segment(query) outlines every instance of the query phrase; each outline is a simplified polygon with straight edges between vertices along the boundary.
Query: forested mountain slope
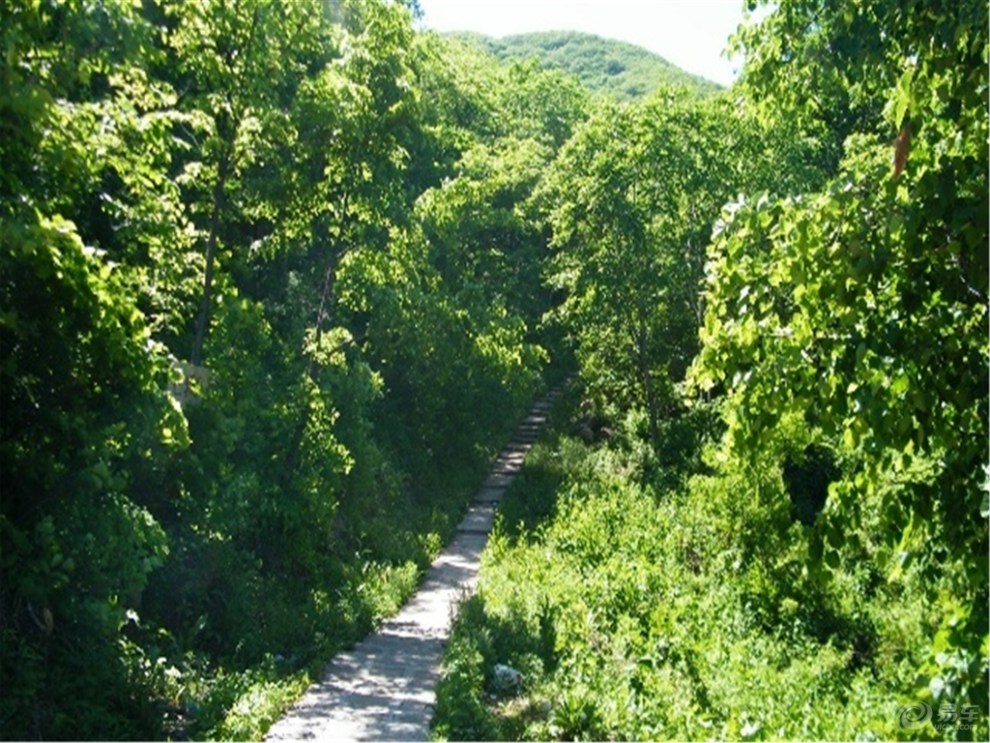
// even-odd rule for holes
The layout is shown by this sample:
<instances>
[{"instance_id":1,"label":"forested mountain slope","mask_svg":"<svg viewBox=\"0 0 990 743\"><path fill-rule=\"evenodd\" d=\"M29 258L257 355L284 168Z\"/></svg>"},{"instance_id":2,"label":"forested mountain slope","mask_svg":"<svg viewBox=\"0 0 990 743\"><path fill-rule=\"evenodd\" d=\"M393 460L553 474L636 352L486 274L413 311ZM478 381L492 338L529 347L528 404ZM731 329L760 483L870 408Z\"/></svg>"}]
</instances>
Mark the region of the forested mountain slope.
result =
<instances>
[{"instance_id":1,"label":"forested mountain slope","mask_svg":"<svg viewBox=\"0 0 990 743\"><path fill-rule=\"evenodd\" d=\"M716 93L720 86L703 78L686 72L654 53L629 43L578 32L559 31L530 33L493 38L474 33L453 33L448 36L471 43L494 55L498 60L522 62L535 58L546 68L557 69L575 75L589 91L623 101L643 99L663 85L683 85L699 95Z\"/></svg>"},{"instance_id":2,"label":"forested mountain slope","mask_svg":"<svg viewBox=\"0 0 990 743\"><path fill-rule=\"evenodd\" d=\"M0 696L1 736L14 739L257 738L330 657L398 607L449 535L494 451L549 376L576 375L571 407L558 413L559 436L533 457L486 560L479 593L459 619L435 713L438 736L563 739L987 738L988 680L988 237L987 4L975 0L890 4L788 0L737 37L748 58L743 78L726 96L663 86L639 102L592 95L571 75L533 63L507 63L461 42L415 31L409 3L386 0L0 3ZM492 674L496 662L523 668L526 682L506 690Z\"/></svg>"}]
</instances>

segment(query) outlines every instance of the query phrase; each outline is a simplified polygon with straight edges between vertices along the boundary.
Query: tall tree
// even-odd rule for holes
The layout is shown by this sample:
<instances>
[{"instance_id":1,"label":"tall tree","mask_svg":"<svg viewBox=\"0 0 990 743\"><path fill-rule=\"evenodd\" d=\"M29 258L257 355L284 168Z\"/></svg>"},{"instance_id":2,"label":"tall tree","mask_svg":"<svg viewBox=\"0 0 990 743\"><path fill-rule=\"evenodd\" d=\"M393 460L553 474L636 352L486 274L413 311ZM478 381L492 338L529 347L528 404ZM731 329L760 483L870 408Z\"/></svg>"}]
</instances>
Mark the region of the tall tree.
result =
<instances>
[{"instance_id":1,"label":"tall tree","mask_svg":"<svg viewBox=\"0 0 990 743\"><path fill-rule=\"evenodd\" d=\"M843 545L865 544L882 563L883 544L899 553L902 566L918 559L926 566L927 586L943 617L923 672L932 682L922 693L938 700L987 706L987 505L986 499L988 239L987 7L982 3L842 3L786 2L747 37L756 51L747 76L753 89L798 107L797 88L808 93L802 116L811 121L824 115L814 102L834 94L861 104L846 123L825 122L838 134L848 134L838 174L818 193L738 204L727 215L712 248L707 297L709 304L696 376L701 386L726 386L731 447L740 457L770 458L782 420L797 418L850 465L833 484L811 555L813 566L838 568ZM832 57L820 57L823 48L842 54L842 79L836 79ZM794 75L808 75L799 87Z\"/></svg>"},{"instance_id":2,"label":"tall tree","mask_svg":"<svg viewBox=\"0 0 990 743\"><path fill-rule=\"evenodd\" d=\"M624 410L637 405L646 410L651 442L658 448L660 421L679 407L676 389L694 353L698 312L696 287L701 277L710 217L739 181L729 155L735 138L725 104L701 103L682 93L664 91L641 107L605 107L587 123L565 147L550 176L544 195L554 233L553 244L559 251L552 265L552 283L567 294L559 313L576 338L583 376L600 401Z\"/></svg>"},{"instance_id":3,"label":"tall tree","mask_svg":"<svg viewBox=\"0 0 990 743\"><path fill-rule=\"evenodd\" d=\"M4 729L16 737L105 737L154 734L142 679L130 684L122 670L129 647L124 631L149 574L167 554L165 535L149 508L158 502L162 486L141 487L143 477L183 439L184 422L162 395L167 363L138 305L151 312L163 310L137 263L142 248L173 233L167 214L175 204L167 190L155 201L148 194L167 179L168 121L157 110L168 107L168 91L145 78L154 33L130 3L107 2L96 8L84 3L12 3L0 9L2 154L5 166L0 181L0 409L0 533L4 544L0 567L0 682L7 691L0 704ZM125 202L130 223L119 223Z\"/></svg>"}]
</instances>

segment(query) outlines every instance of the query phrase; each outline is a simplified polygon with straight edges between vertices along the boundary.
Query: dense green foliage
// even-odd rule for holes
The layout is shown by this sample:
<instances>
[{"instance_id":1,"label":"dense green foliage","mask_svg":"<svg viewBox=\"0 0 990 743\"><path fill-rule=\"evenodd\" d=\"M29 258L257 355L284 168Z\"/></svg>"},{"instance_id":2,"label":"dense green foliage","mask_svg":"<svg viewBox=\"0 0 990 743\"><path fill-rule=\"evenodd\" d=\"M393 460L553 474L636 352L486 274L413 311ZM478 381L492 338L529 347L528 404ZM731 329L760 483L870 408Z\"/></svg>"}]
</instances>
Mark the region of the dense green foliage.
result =
<instances>
[{"instance_id":1,"label":"dense green foliage","mask_svg":"<svg viewBox=\"0 0 990 743\"><path fill-rule=\"evenodd\" d=\"M846 465L831 485L822 525L812 539L812 556L835 570L845 561L869 560L883 569L921 562L927 589L943 616L925 668L933 700L987 705L988 510L986 504L988 408L988 234L987 7L981 3L960 3L951 9L925 3L881 10L863 2L829 15L813 3L795 3L766 25L798 57L824 44L843 50L846 80L816 83L814 89L840 87L849 99L852 122L826 121L831 132L846 135L836 174L818 193L732 205L717 228L711 251L707 313L696 377L702 387L723 383L727 393L728 450L741 461L760 461L780 449L779 427L792 419L802 420L803 436L789 445L825 445ZM749 84L754 91L792 90L792 66L775 65L757 53ZM794 18L814 14L825 19L811 35L793 30ZM897 133L892 174L889 146L877 132ZM746 43L762 45L757 32Z\"/></svg>"},{"instance_id":2,"label":"dense green foliage","mask_svg":"<svg viewBox=\"0 0 990 743\"><path fill-rule=\"evenodd\" d=\"M414 32L409 3L388 0L64 1L17 0L0 6L0 720L4 738L259 737L328 657L398 608L451 530L488 460L547 374L577 369L574 392L557 413L558 437L535 451L503 508L479 589L458 617L436 706L437 735L458 738L987 738L988 626L988 23L985 3L787 0L736 36L748 67L729 95L699 95L625 49L573 34L503 40L492 55L467 42ZM522 670L523 688L506 688L492 671L497 662ZM623 105L588 92L618 83Z\"/></svg>"},{"instance_id":3,"label":"dense green foliage","mask_svg":"<svg viewBox=\"0 0 990 743\"><path fill-rule=\"evenodd\" d=\"M988 684L988 407L987 10L985 4L827 2L792 0L737 34L748 62L731 107L665 97L621 110L599 109L565 147L540 192L558 253L548 265L548 279L566 293L555 314L576 344L582 387L559 425L565 436L535 454L506 507L499 532L486 554L479 594L464 605L449 648L434 727L439 737L505 739L803 739L986 739ZM500 686L492 668L507 663L525 674L521 689Z\"/></svg>"},{"instance_id":4,"label":"dense green foliage","mask_svg":"<svg viewBox=\"0 0 990 743\"><path fill-rule=\"evenodd\" d=\"M449 533L492 452L537 388L545 359L537 326L550 298L537 290L546 235L539 219L516 211L586 105L577 84L533 67L500 69L434 37L415 35L405 6L376 0L135 3L12 3L0 10L2 155L0 182L0 346L3 575L0 581L0 730L12 738L158 738L170 734L255 737L305 681L306 670L395 610Z\"/></svg>"},{"instance_id":5,"label":"dense green foliage","mask_svg":"<svg viewBox=\"0 0 990 743\"><path fill-rule=\"evenodd\" d=\"M640 47L620 41L583 33L561 31L530 33L493 38L474 33L455 33L450 36L469 42L505 62L525 62L536 58L544 68L560 70L575 76L591 93L624 102L644 99L665 85L688 88L696 95L709 95L719 91L719 86L712 82L684 71L659 56Z\"/></svg>"},{"instance_id":6,"label":"dense green foliage","mask_svg":"<svg viewBox=\"0 0 990 743\"><path fill-rule=\"evenodd\" d=\"M760 473L725 470L709 460L709 473L690 476L687 487L668 491L643 480L643 462L636 454L636 431L618 433L611 447L590 447L566 436L535 450L503 511L501 526L486 552L480 593L462 607L447 654L447 670L439 690L436 733L451 739L637 739L898 739L906 735L898 723L898 709L913 685L937 611L920 599L923 577L913 569L894 585L886 585L866 560L823 584L805 569L807 537L801 524L791 521L783 479L768 468ZM664 431L670 441L701 433L709 426L699 410ZM499 689L491 672L495 663L506 663L525 674L522 690Z\"/></svg>"},{"instance_id":7,"label":"dense green foliage","mask_svg":"<svg viewBox=\"0 0 990 743\"><path fill-rule=\"evenodd\" d=\"M696 351L697 328L703 309L697 286L703 275L710 225L704 216L715 213L726 200L742 190L772 183L785 188L810 175L807 168L783 178L774 166L788 157L797 160L801 153L751 118L740 114L722 98L699 102L677 91L664 89L638 107L603 107L575 135L561 153L538 196L547 211L557 252L549 266L548 280L567 297L553 312L575 341L583 378L596 408L612 419L631 409L645 410L653 451L660 451L659 424L681 409L677 388Z\"/></svg>"}]
</instances>

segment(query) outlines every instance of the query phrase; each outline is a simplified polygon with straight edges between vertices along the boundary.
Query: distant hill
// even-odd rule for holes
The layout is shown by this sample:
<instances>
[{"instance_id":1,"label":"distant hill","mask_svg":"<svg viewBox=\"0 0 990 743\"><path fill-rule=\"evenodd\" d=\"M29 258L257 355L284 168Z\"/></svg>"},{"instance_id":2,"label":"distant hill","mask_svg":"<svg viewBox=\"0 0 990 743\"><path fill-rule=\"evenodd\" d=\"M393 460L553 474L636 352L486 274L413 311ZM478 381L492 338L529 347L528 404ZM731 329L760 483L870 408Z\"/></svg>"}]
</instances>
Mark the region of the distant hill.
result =
<instances>
[{"instance_id":1,"label":"distant hill","mask_svg":"<svg viewBox=\"0 0 990 743\"><path fill-rule=\"evenodd\" d=\"M593 93L609 95L619 100L633 100L645 97L663 83L687 86L700 95L707 95L722 88L715 83L684 71L658 55L632 44L577 32L540 32L494 38L471 32L455 32L447 35L474 44L502 60L521 61L537 57L545 67L557 68L575 75Z\"/></svg>"}]
</instances>

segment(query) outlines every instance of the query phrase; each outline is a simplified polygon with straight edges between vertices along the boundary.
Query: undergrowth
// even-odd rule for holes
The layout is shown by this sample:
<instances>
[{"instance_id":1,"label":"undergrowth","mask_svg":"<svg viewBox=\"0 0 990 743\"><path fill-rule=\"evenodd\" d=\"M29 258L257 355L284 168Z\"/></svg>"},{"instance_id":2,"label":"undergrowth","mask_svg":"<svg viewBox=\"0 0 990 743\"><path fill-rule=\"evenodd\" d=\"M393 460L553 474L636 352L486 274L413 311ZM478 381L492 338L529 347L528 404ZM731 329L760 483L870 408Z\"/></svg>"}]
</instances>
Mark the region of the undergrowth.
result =
<instances>
[{"instance_id":1,"label":"undergrowth","mask_svg":"<svg viewBox=\"0 0 990 743\"><path fill-rule=\"evenodd\" d=\"M433 725L437 740L874 739L986 736L983 729L903 727L898 714L915 698L917 672L940 616L924 598L919 574L910 569L892 571L882 548L865 546L866 553L844 552L842 566L827 578L807 567L811 528L796 517L780 468L730 473L721 468L713 446L686 459L690 472L652 474L634 442L617 435L590 445L569 436L565 420L552 441L536 446L506 498L483 560L479 591L461 606L446 653ZM500 663L523 673L519 687L499 685L494 669ZM689 416L678 425L704 426L703 419Z\"/></svg>"},{"instance_id":2,"label":"undergrowth","mask_svg":"<svg viewBox=\"0 0 990 743\"><path fill-rule=\"evenodd\" d=\"M433 494L397 499L390 509L364 513L360 533L341 534L341 541L362 547L350 554L328 555L326 574L288 583L268 575L261 560L247 560L223 544L190 539L190 549L157 577L172 587L197 593L211 593L198 583L183 586L183 580L213 580L223 603L209 608L186 636L178 636L160 629L131 627L131 650L149 682L143 693L160 701L164 734L171 739L224 740L259 740L322 672L328 661L338 652L357 643L385 619L395 614L418 586L421 576L451 536L487 466L487 460L510 435L512 420L507 420L502 430L494 431L487 453L468 466L448 467L417 490ZM228 647L219 661L196 647ZM237 628L237 644L229 647L223 630L226 625Z\"/></svg>"}]
</instances>

